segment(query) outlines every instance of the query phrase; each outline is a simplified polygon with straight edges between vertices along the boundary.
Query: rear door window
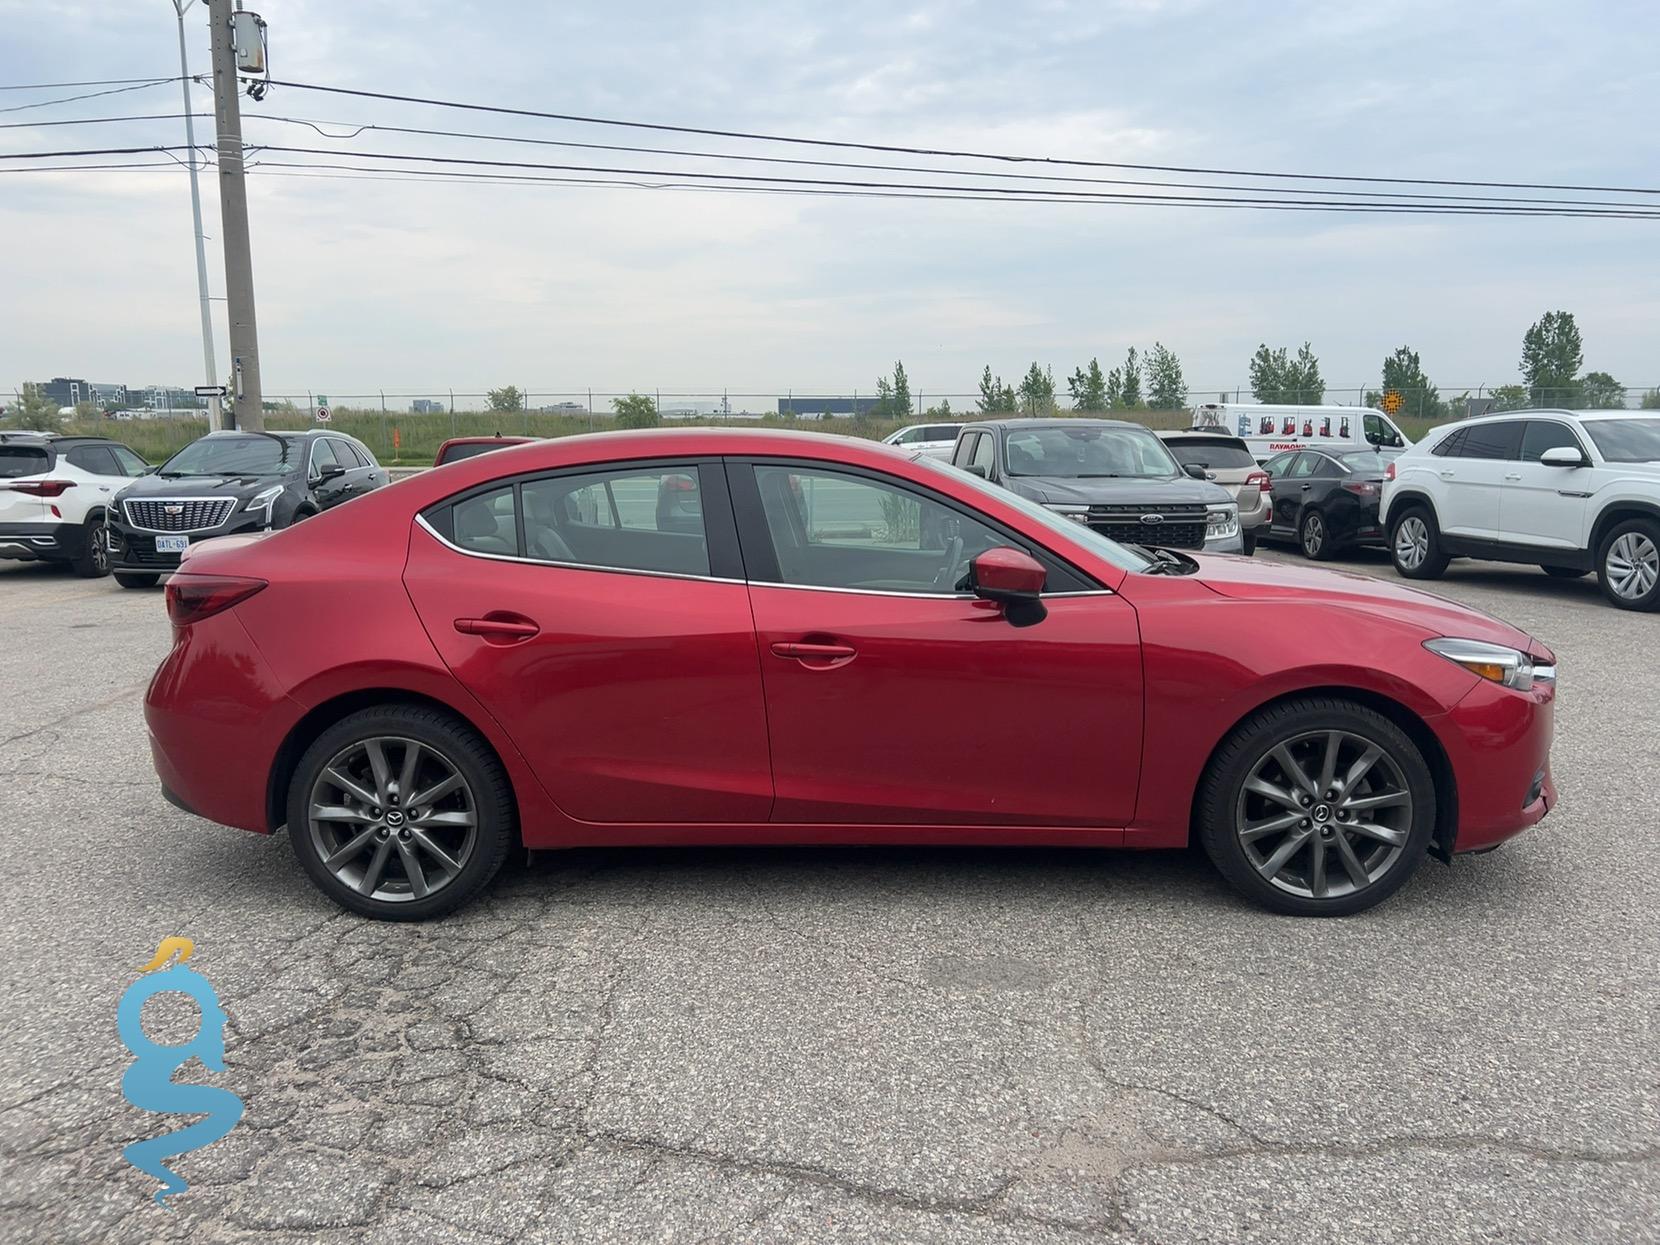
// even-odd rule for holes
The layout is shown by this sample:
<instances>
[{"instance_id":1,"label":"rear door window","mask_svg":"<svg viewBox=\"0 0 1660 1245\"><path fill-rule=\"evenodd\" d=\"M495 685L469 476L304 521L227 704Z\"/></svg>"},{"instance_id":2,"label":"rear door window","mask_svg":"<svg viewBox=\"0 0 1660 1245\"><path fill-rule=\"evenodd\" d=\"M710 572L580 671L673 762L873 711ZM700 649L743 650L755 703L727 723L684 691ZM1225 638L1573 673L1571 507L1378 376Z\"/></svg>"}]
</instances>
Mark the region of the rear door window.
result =
<instances>
[{"instance_id":1,"label":"rear door window","mask_svg":"<svg viewBox=\"0 0 1660 1245\"><path fill-rule=\"evenodd\" d=\"M1516 458L1519 452L1523 421L1507 420L1488 424L1474 425L1464 430L1464 438L1456 453L1458 457L1491 460L1508 460Z\"/></svg>"},{"instance_id":2,"label":"rear door window","mask_svg":"<svg viewBox=\"0 0 1660 1245\"><path fill-rule=\"evenodd\" d=\"M518 540L514 488L510 485L486 493L474 495L456 503L452 509L454 543L469 552L502 556L517 556Z\"/></svg>"},{"instance_id":3,"label":"rear door window","mask_svg":"<svg viewBox=\"0 0 1660 1245\"><path fill-rule=\"evenodd\" d=\"M122 474L113 455L108 447L100 445L85 445L72 448L66 456L69 464L92 474L102 476L117 476Z\"/></svg>"},{"instance_id":4,"label":"rear door window","mask_svg":"<svg viewBox=\"0 0 1660 1245\"><path fill-rule=\"evenodd\" d=\"M529 480L521 485L526 556L538 560L608 569L700 576L711 574L699 469L693 465L676 467L585 473Z\"/></svg>"}]
</instances>

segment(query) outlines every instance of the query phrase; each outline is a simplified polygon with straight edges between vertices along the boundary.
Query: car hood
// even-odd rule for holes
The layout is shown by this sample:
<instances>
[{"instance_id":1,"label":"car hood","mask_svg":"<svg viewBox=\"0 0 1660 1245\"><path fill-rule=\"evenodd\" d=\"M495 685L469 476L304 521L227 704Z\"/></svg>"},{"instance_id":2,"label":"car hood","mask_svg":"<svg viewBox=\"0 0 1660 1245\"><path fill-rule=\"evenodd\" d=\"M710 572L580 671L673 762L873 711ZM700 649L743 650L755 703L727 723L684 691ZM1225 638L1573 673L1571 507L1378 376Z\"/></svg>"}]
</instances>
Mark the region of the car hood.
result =
<instances>
[{"instance_id":1,"label":"car hood","mask_svg":"<svg viewBox=\"0 0 1660 1245\"><path fill-rule=\"evenodd\" d=\"M1301 601L1349 607L1375 615L1383 615L1432 635L1453 636L1506 645L1549 659L1549 652L1528 634L1503 621L1465 605L1419 589L1349 571L1301 566L1255 559L1193 555L1200 568L1196 577L1217 594L1236 600Z\"/></svg>"},{"instance_id":2,"label":"car hood","mask_svg":"<svg viewBox=\"0 0 1660 1245\"><path fill-rule=\"evenodd\" d=\"M1233 501L1233 495L1215 483L1184 476L1156 479L1019 476L1008 479L1011 490L1043 504L1198 504Z\"/></svg>"},{"instance_id":3,"label":"car hood","mask_svg":"<svg viewBox=\"0 0 1660 1245\"><path fill-rule=\"evenodd\" d=\"M121 493L122 499L135 500L147 497L162 498L227 497L246 498L274 485L287 485L291 478L286 476L186 477L176 478L164 478L158 475L141 477Z\"/></svg>"}]
</instances>

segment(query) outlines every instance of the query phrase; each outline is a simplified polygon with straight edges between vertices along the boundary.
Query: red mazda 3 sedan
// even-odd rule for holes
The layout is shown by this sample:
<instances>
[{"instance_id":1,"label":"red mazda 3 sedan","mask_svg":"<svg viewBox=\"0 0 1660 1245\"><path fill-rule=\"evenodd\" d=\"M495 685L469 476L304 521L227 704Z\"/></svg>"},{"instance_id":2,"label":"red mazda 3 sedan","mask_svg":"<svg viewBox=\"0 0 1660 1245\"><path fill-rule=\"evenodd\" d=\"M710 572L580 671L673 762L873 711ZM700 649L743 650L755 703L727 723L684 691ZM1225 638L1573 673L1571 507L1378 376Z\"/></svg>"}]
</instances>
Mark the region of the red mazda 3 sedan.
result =
<instances>
[{"instance_id":1,"label":"red mazda 3 sedan","mask_svg":"<svg viewBox=\"0 0 1660 1245\"><path fill-rule=\"evenodd\" d=\"M414 920L450 911L480 892L511 850L623 844L936 843L1174 848L1196 836L1223 875L1246 896L1283 913L1336 916L1369 908L1401 887L1426 856L1485 850L1541 819L1556 800L1548 763L1556 667L1550 651L1512 626L1430 595L1353 574L1130 546L932 459L852 439L786 432L693 429L574 437L503 449L378 491L288 530L194 547L166 591L175 638L145 701L155 764L168 799L200 817L263 834L287 827L301 864L336 902L371 917Z\"/></svg>"}]
</instances>

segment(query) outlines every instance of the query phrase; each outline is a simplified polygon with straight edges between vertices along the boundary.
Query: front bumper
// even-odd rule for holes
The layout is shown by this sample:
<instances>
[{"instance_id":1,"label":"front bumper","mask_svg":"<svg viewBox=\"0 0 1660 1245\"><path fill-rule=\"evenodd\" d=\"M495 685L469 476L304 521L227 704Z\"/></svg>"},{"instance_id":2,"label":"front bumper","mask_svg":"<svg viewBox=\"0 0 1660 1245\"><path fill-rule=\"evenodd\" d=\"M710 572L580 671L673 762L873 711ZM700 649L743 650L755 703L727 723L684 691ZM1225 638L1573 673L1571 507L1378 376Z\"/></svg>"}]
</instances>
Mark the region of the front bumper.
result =
<instances>
[{"instance_id":1,"label":"front bumper","mask_svg":"<svg viewBox=\"0 0 1660 1245\"><path fill-rule=\"evenodd\" d=\"M1243 554L1243 528L1241 524L1241 528L1228 536L1217 538L1207 538L1204 543L1203 552L1207 554Z\"/></svg>"},{"instance_id":2,"label":"front bumper","mask_svg":"<svg viewBox=\"0 0 1660 1245\"><path fill-rule=\"evenodd\" d=\"M111 566L113 570L165 574L177 570L182 559L181 553L157 552L155 541L156 535L171 535L176 533L158 533L133 527L124 518L112 515L108 524ZM176 534L187 535L191 545L222 536L266 531L264 508L256 512L234 511L226 523L217 528Z\"/></svg>"},{"instance_id":3,"label":"front bumper","mask_svg":"<svg viewBox=\"0 0 1660 1245\"><path fill-rule=\"evenodd\" d=\"M1520 692L1483 680L1452 710L1433 723L1452 769L1457 790L1458 824L1452 850L1457 853L1481 851L1495 846L1541 821L1558 800L1549 765L1554 725L1554 684L1537 684L1531 692Z\"/></svg>"},{"instance_id":4,"label":"front bumper","mask_svg":"<svg viewBox=\"0 0 1660 1245\"><path fill-rule=\"evenodd\" d=\"M0 558L25 561L60 561L71 560L82 553L86 529L79 524L63 523L0 523Z\"/></svg>"}]
</instances>

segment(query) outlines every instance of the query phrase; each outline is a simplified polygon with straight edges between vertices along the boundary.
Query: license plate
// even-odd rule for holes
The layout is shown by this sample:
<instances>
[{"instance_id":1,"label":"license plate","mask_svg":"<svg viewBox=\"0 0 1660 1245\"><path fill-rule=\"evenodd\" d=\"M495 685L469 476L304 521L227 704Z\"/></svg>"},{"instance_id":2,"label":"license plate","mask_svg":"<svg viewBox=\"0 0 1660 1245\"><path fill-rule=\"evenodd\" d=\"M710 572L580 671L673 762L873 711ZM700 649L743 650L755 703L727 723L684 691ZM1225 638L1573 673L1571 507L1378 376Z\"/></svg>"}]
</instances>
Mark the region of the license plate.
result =
<instances>
[{"instance_id":1,"label":"license plate","mask_svg":"<svg viewBox=\"0 0 1660 1245\"><path fill-rule=\"evenodd\" d=\"M158 553L183 553L188 546L189 538L185 535L158 535L155 539L155 548Z\"/></svg>"}]
</instances>

